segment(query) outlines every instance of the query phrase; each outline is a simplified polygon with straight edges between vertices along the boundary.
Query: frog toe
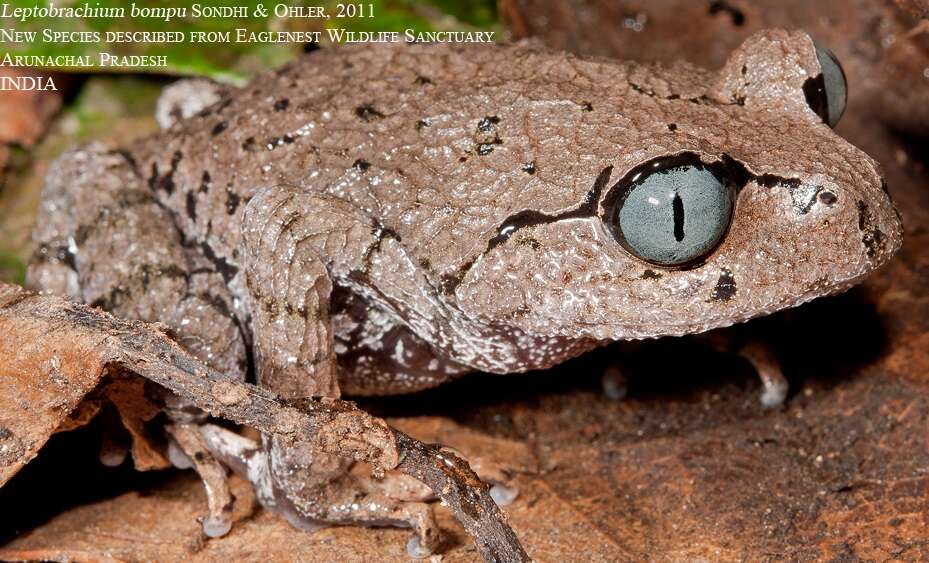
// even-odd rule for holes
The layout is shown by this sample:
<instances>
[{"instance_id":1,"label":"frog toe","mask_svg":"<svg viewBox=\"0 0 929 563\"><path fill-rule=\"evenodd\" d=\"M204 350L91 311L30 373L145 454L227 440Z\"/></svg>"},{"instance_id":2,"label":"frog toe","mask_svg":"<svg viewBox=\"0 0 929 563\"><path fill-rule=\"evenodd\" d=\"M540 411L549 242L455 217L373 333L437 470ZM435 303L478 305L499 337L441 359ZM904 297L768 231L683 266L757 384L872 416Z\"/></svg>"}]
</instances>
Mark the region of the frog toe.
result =
<instances>
[{"instance_id":1,"label":"frog toe","mask_svg":"<svg viewBox=\"0 0 929 563\"><path fill-rule=\"evenodd\" d=\"M218 515L211 515L203 519L202 524L202 528L205 535L210 538L216 538L224 536L231 530L232 524L231 516L227 514L220 514Z\"/></svg>"},{"instance_id":2,"label":"frog toe","mask_svg":"<svg viewBox=\"0 0 929 563\"><path fill-rule=\"evenodd\" d=\"M601 384L604 395L610 400L619 401L624 400L628 393L628 378L617 365L610 365L605 369L601 378Z\"/></svg>"},{"instance_id":3,"label":"frog toe","mask_svg":"<svg viewBox=\"0 0 929 563\"><path fill-rule=\"evenodd\" d=\"M490 495L498 506L507 506L513 503L519 495L519 489L514 486L510 486L502 484L494 484L490 490Z\"/></svg>"},{"instance_id":4,"label":"frog toe","mask_svg":"<svg viewBox=\"0 0 929 563\"><path fill-rule=\"evenodd\" d=\"M783 405L789 392L789 382L783 374L780 364L771 348L761 340L752 340L740 350L739 355L749 361L755 369L762 384L762 390L760 396L760 401L763 408L777 408Z\"/></svg>"},{"instance_id":5,"label":"frog toe","mask_svg":"<svg viewBox=\"0 0 929 563\"><path fill-rule=\"evenodd\" d=\"M210 452L197 425L186 423L170 424L167 429L180 451L175 454L183 454L192 464L203 482L207 497L208 514L200 519L204 535L211 538L224 536L230 531L232 524L232 514L233 498L228 485L226 469Z\"/></svg>"}]
</instances>

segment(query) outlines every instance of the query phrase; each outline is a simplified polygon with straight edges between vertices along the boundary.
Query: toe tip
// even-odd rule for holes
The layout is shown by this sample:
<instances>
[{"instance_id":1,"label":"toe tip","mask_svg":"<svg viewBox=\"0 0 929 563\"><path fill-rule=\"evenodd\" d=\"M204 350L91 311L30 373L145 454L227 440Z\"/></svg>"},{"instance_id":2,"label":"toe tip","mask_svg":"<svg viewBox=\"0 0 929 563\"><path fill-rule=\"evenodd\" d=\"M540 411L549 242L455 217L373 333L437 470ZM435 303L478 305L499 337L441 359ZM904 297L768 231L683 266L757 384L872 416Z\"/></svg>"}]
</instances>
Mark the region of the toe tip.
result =
<instances>
[{"instance_id":1,"label":"toe tip","mask_svg":"<svg viewBox=\"0 0 929 563\"><path fill-rule=\"evenodd\" d=\"M207 537L214 538L222 537L229 533L231 529L232 523L230 518L214 518L208 517L202 522L203 532Z\"/></svg>"},{"instance_id":2,"label":"toe tip","mask_svg":"<svg viewBox=\"0 0 929 563\"><path fill-rule=\"evenodd\" d=\"M515 487L498 484L494 484L490 490L490 496L498 506L506 506L515 501L519 494L519 490Z\"/></svg>"},{"instance_id":3,"label":"toe tip","mask_svg":"<svg viewBox=\"0 0 929 563\"><path fill-rule=\"evenodd\" d=\"M408 541L406 547L408 555L416 559L421 559L431 555L433 551L423 546L423 545L419 537L414 535Z\"/></svg>"}]
</instances>

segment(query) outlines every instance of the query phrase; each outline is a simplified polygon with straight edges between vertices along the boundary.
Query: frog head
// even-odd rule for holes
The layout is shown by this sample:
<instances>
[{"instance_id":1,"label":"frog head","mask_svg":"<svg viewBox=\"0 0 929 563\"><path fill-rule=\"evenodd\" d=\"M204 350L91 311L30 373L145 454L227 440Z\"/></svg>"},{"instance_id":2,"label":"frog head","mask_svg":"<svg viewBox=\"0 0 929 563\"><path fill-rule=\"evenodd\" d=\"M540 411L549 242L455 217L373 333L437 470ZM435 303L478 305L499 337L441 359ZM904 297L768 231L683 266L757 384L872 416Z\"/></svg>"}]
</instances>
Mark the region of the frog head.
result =
<instances>
[{"instance_id":1,"label":"frog head","mask_svg":"<svg viewBox=\"0 0 929 563\"><path fill-rule=\"evenodd\" d=\"M831 130L845 108L846 82L836 58L803 33L769 29L751 36L735 51L717 74L688 67L620 72L627 85L596 85L581 93L603 115L585 130L587 121L575 123L580 154L603 157L589 159L589 192L575 207L558 213L522 212L506 221L456 291L463 308L531 334L580 339L611 340L694 333L740 322L846 289L888 261L901 245L902 226L875 161ZM609 76L608 66L597 71Z\"/></svg>"}]
</instances>

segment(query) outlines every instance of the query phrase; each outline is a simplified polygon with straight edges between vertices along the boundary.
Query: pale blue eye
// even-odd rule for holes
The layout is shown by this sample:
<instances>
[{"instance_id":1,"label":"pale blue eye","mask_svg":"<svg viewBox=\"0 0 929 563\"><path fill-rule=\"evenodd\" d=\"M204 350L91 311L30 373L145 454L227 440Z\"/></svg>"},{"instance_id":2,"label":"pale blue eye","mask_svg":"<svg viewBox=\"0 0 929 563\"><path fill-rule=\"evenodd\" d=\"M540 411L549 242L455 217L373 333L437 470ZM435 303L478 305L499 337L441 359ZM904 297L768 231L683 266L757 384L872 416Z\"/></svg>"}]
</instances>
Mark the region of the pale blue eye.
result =
<instances>
[{"instance_id":1,"label":"pale blue eye","mask_svg":"<svg viewBox=\"0 0 929 563\"><path fill-rule=\"evenodd\" d=\"M816 55L821 68L821 74L807 80L803 87L808 105L831 127L835 127L845 110L847 101L847 82L842 68L838 60L830 50L815 44Z\"/></svg>"},{"instance_id":2,"label":"pale blue eye","mask_svg":"<svg viewBox=\"0 0 929 563\"><path fill-rule=\"evenodd\" d=\"M719 177L706 167L694 164L677 166L642 174L641 178L633 177L615 212L613 227L623 245L636 256L648 262L671 267L680 266L697 261L714 249L727 231L732 212L733 198L731 191Z\"/></svg>"}]
</instances>

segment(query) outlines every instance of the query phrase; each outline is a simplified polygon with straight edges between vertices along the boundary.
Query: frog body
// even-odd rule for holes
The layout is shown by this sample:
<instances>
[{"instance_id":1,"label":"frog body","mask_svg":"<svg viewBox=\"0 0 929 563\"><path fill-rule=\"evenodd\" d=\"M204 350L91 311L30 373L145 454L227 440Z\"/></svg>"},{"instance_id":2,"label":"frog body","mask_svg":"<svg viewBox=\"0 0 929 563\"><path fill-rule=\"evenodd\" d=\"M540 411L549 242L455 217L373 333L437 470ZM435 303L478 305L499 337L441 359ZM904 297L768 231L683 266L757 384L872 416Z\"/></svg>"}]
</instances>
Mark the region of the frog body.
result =
<instances>
[{"instance_id":1,"label":"frog body","mask_svg":"<svg viewBox=\"0 0 929 563\"><path fill-rule=\"evenodd\" d=\"M220 97L219 101L157 135L118 150L95 146L69 154L56 164L46 188L30 282L135 318L166 323L204 361L245 378L249 372L282 396L403 393L431 387L473 370L507 373L546 368L610 341L695 333L746 320L847 288L889 259L900 245L901 226L874 161L831 131L836 105L823 103L823 55L804 33L773 30L753 35L717 73L681 64L669 68L583 58L524 46L387 45L348 47L316 52ZM344 481L347 464L271 436L263 454L270 467L302 467L304 472L273 471L255 483L264 502L300 522L414 521L420 548L434 545L427 519L415 504L391 505L392 514L334 514L333 483ZM651 241L640 229L668 223ZM700 179L707 185L693 188L680 178Z\"/></svg>"}]
</instances>

